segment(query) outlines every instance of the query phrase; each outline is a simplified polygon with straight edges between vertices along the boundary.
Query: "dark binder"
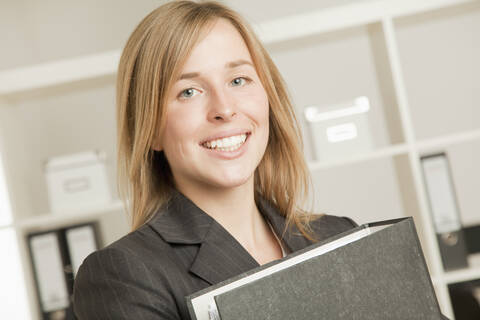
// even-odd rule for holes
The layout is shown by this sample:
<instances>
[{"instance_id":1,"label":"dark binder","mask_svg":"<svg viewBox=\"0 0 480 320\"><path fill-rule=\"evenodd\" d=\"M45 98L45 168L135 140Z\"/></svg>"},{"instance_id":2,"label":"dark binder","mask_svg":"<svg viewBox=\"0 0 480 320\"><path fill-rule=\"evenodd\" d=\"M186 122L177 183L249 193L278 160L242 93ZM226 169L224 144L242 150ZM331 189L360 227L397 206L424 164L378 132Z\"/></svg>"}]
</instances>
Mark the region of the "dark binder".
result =
<instances>
[{"instance_id":1,"label":"dark binder","mask_svg":"<svg viewBox=\"0 0 480 320\"><path fill-rule=\"evenodd\" d=\"M71 296L73 292L75 270L84 258L88 254L87 250L92 250L98 248L99 243L98 228L96 223L85 223L77 225L31 233L27 235L37 292L39 299L39 306L42 319L69 319L68 312L71 302ZM88 239L88 237L93 237L93 239Z\"/></svg>"},{"instance_id":2,"label":"dark binder","mask_svg":"<svg viewBox=\"0 0 480 320\"><path fill-rule=\"evenodd\" d=\"M443 266L446 271L464 268L468 267L468 251L464 231L461 224L458 205L447 156L443 151L442 153L434 154L421 157L424 175L431 213L436 233L437 243L438 241Z\"/></svg>"},{"instance_id":3,"label":"dark binder","mask_svg":"<svg viewBox=\"0 0 480 320\"><path fill-rule=\"evenodd\" d=\"M50 231L37 233L28 235L30 251L35 278L40 310L43 319L63 319L65 311L68 307L70 303L70 279L69 269L65 267L69 265L68 255L65 242L61 234L58 230L52 230Z\"/></svg>"},{"instance_id":4,"label":"dark binder","mask_svg":"<svg viewBox=\"0 0 480 320\"><path fill-rule=\"evenodd\" d=\"M64 235L68 248L69 260L73 275L74 278L78 270L84 259L91 253L95 251L99 248L99 243L95 224L91 223L87 224L79 225L67 228L63 230Z\"/></svg>"},{"instance_id":5,"label":"dark binder","mask_svg":"<svg viewBox=\"0 0 480 320\"><path fill-rule=\"evenodd\" d=\"M267 264L186 297L192 320L215 319L205 315L205 306L194 305L202 298L231 285L238 281L262 272L266 275L247 283L214 295L215 305L220 320L231 320L294 319L298 320L329 319L443 319L440 310L414 225L413 219L409 217L381 222L365 224L294 253L282 259ZM283 263L287 265L289 260L298 259L312 251L328 247L368 230L356 240L339 246L334 249L271 273L267 271Z\"/></svg>"},{"instance_id":6,"label":"dark binder","mask_svg":"<svg viewBox=\"0 0 480 320\"><path fill-rule=\"evenodd\" d=\"M480 319L480 279L473 280L456 283L449 284L448 287L449 292L453 310L454 312L455 320L476 320Z\"/></svg>"}]
</instances>

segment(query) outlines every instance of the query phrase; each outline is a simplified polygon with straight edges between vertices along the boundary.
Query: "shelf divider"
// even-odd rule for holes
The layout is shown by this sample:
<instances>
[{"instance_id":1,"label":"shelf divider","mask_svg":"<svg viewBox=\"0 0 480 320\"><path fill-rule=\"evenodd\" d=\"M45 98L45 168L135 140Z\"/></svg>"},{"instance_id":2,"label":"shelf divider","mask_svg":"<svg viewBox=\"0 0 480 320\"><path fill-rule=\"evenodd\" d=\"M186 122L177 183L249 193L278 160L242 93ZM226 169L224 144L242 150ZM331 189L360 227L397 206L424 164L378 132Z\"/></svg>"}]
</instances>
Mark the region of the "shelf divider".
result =
<instances>
[{"instance_id":1,"label":"shelf divider","mask_svg":"<svg viewBox=\"0 0 480 320\"><path fill-rule=\"evenodd\" d=\"M393 21L392 17L386 17L382 20L389 59L390 61L395 90L407 145L409 150L408 154L411 168L415 191L417 195L418 205L420 212L420 221L419 236L425 240L427 246L426 252L431 270L429 271L438 279L443 279L443 271L439 248L435 235L435 231L432 220L430 218L430 211L426 193L425 186L419 159L420 156L418 151L415 147L415 139L414 128L407 96L399 55ZM449 296L447 286L443 282L436 285L439 302L442 307L442 311L450 317L453 317L453 310Z\"/></svg>"}]
</instances>

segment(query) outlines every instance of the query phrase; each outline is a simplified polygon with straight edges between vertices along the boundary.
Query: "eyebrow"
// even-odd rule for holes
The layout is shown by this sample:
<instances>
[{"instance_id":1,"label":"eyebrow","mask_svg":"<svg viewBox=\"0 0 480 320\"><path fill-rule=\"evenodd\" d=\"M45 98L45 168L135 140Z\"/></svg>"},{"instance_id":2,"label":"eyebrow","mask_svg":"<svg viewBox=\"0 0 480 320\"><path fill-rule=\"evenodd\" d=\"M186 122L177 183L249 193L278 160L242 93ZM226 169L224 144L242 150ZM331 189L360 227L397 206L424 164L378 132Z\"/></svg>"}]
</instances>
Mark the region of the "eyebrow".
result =
<instances>
[{"instance_id":1,"label":"eyebrow","mask_svg":"<svg viewBox=\"0 0 480 320\"><path fill-rule=\"evenodd\" d=\"M239 60L233 61L226 64L225 67L226 68L232 69L245 64L249 65L253 67L253 64L250 62L246 60L241 59ZM189 72L191 73L186 73L181 75L178 80L179 81L181 80L195 78L200 76L200 73L196 72Z\"/></svg>"}]
</instances>

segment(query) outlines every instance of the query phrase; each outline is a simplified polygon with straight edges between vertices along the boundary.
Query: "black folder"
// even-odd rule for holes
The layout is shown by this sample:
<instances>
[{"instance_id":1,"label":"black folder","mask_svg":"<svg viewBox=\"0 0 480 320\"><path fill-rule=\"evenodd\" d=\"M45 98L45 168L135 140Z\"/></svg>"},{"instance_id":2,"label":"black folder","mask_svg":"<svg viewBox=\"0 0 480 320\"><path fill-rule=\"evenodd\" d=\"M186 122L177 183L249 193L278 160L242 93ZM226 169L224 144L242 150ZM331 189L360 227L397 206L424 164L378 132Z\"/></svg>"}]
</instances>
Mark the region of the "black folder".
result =
<instances>
[{"instance_id":1,"label":"black folder","mask_svg":"<svg viewBox=\"0 0 480 320\"><path fill-rule=\"evenodd\" d=\"M233 320L292 319L301 320L326 319L443 319L436 297L414 225L413 219L411 217L365 224L267 264L186 297L192 320L214 319L215 314L205 315L206 306L199 306L200 299L212 295L215 302L213 312L218 311L217 317L222 320ZM321 254L302 260L309 252L337 244L336 248ZM254 279L256 274L263 274L262 276L238 286L233 285L248 278ZM275 265L285 265L291 265L275 271ZM351 242L340 244L346 239ZM295 259L302 262L292 263Z\"/></svg>"},{"instance_id":2,"label":"black folder","mask_svg":"<svg viewBox=\"0 0 480 320\"><path fill-rule=\"evenodd\" d=\"M465 268L468 268L468 252L465 234L460 221L459 207L456 194L448 158L445 152L423 156L421 158L426 185L425 185L429 200L432 218L436 233L443 265L446 271Z\"/></svg>"},{"instance_id":3,"label":"black folder","mask_svg":"<svg viewBox=\"0 0 480 320\"><path fill-rule=\"evenodd\" d=\"M33 232L27 235L32 265L34 272L41 319L69 319L68 314L73 292L75 268L79 265L88 254L87 249L94 250L99 247L98 227L96 222L89 222L76 225L57 228L45 231ZM92 232L81 234L84 229ZM85 236L90 236L94 239L84 239ZM88 242L89 248L82 242Z\"/></svg>"}]
</instances>

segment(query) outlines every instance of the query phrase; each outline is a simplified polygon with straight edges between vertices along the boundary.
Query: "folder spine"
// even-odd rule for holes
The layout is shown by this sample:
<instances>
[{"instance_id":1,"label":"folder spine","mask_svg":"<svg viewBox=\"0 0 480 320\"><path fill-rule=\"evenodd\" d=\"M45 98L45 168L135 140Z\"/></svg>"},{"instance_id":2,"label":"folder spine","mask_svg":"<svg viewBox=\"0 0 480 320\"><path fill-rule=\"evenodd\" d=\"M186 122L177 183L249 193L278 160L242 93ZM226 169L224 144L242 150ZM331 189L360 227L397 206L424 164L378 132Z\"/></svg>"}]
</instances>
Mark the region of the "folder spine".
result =
<instances>
[{"instance_id":1,"label":"folder spine","mask_svg":"<svg viewBox=\"0 0 480 320\"><path fill-rule=\"evenodd\" d=\"M448 159L447 154L444 152L422 156L421 160L426 189L429 201L430 209L443 266L446 271L468 267L468 254L464 232L461 223L458 204Z\"/></svg>"}]
</instances>

